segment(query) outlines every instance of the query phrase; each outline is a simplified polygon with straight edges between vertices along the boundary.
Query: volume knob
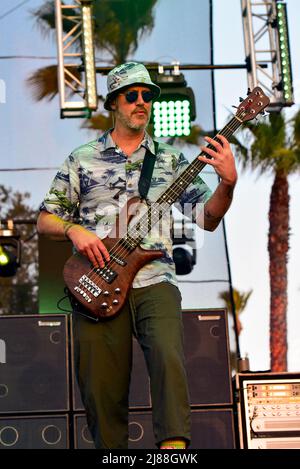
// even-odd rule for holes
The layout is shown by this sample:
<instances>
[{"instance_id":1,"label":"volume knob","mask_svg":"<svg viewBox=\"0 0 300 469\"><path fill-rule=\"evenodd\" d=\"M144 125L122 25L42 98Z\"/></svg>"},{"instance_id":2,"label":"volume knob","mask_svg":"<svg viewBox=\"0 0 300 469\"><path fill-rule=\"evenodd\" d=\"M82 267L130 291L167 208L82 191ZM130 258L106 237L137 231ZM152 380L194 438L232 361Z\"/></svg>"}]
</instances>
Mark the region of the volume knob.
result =
<instances>
[{"instance_id":1,"label":"volume knob","mask_svg":"<svg viewBox=\"0 0 300 469\"><path fill-rule=\"evenodd\" d=\"M111 302L115 305L119 304L119 301L116 299L115 299Z\"/></svg>"},{"instance_id":2,"label":"volume knob","mask_svg":"<svg viewBox=\"0 0 300 469\"><path fill-rule=\"evenodd\" d=\"M109 305L105 302L104 301L101 305L101 309L106 309L108 306Z\"/></svg>"},{"instance_id":3,"label":"volume knob","mask_svg":"<svg viewBox=\"0 0 300 469\"><path fill-rule=\"evenodd\" d=\"M121 294L121 289L117 287L116 289L115 287L115 293L119 294L120 292Z\"/></svg>"}]
</instances>

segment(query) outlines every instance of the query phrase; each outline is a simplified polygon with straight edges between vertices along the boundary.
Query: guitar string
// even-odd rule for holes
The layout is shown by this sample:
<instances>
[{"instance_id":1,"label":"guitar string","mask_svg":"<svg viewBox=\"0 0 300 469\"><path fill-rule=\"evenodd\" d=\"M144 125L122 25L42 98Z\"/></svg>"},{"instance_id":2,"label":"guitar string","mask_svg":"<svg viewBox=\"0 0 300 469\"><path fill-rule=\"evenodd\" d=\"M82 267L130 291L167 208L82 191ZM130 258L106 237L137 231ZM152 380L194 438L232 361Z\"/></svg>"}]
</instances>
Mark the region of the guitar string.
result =
<instances>
[{"instance_id":1,"label":"guitar string","mask_svg":"<svg viewBox=\"0 0 300 469\"><path fill-rule=\"evenodd\" d=\"M170 210L170 205L175 202L178 197L179 193L182 192L182 182L189 184L195 179L195 175L191 173L195 170L189 167L188 171L185 175L185 171L179 176L174 184L176 187L172 189L170 188L162 194L159 198L153 205L156 211L155 204L162 205L160 204L166 203L167 206L165 210L164 209L158 212L158 216L156 220L152 224L153 227L162 217L164 213ZM150 231L149 226L149 219L147 222L147 226L143 226L143 224L145 225L143 218L148 218L148 213L146 213L142 219L132 228L136 236L137 234L135 227L138 225L142 225L142 229L146 229L146 233L140 236L141 240L145 237L146 234ZM206 164L202 162L196 158L190 166L199 166L195 168L198 174ZM227 128L232 132L236 131L233 129L228 125ZM224 130L220 132L221 135L223 131L225 136L226 132ZM167 195L168 193L170 193L170 201ZM154 216L156 213L154 210ZM180 192L178 193L178 188ZM212 148L212 145L209 146ZM217 139L217 137L214 138Z\"/></svg>"},{"instance_id":2,"label":"guitar string","mask_svg":"<svg viewBox=\"0 0 300 469\"><path fill-rule=\"evenodd\" d=\"M131 249L135 249L140 242L139 240L136 244L131 235L132 232L135 228L142 220L133 226L133 227L127 231L127 235L116 243L108 252L115 257L119 256L125 259L130 254L130 250L128 253L128 245L126 246L127 242ZM105 275L108 268L113 264L118 264L112 257L109 262L102 268L93 268L85 275L99 287L101 285L95 280L100 280L102 285L103 281L106 282L104 278L99 277L102 273ZM240 127L241 123L235 116L218 134L228 137ZM174 183L175 186L181 180L186 183L190 184L196 176L190 174L190 167L188 167L177 179ZM170 192L172 196L177 198L179 195L174 188L169 187L160 197L159 200L168 192ZM202 167L198 170L197 175L206 164L197 159L198 157L190 164L193 165L200 163ZM152 223L153 227L163 215L160 215L156 221ZM128 236L132 242L133 240L133 246L128 240ZM119 244L125 241L125 247ZM218 140L216 135L213 139L214 141ZM233 122L234 128L229 127ZM210 143L207 148L211 147L214 148ZM205 150L200 153L201 156L205 151ZM179 191L183 192L181 186ZM168 209L171 207L168 204ZM150 231L147 230L146 234ZM144 235L141 240L146 236Z\"/></svg>"},{"instance_id":3,"label":"guitar string","mask_svg":"<svg viewBox=\"0 0 300 469\"><path fill-rule=\"evenodd\" d=\"M129 229L125 237L120 240L108 251L110 255L124 257L126 258L130 253L126 247L127 242L131 248L135 249L140 242L140 241L136 244L131 245L130 241L128 242L128 237L132 241L133 239L131 234L137 225L142 222L142 219ZM96 280L100 279L102 284L105 279L98 277L108 269L113 264L118 264L112 257L109 262L102 268L93 268L85 275L98 286L100 287ZM238 119L238 114L217 134L227 137L231 135L240 127L241 123ZM196 176L190 173L190 167L189 167L174 181L174 186L178 185L179 180L184 182L190 184ZM170 192L170 195L177 198L182 191L182 187L179 187L180 191L179 193L171 186L160 196L158 200L162 199L167 192ZM197 159L197 156L190 166L201 163L201 168L197 171L197 175L206 164ZM157 223L162 216L162 213L155 222L153 220L152 227ZM146 234L140 239L142 240L149 232L147 227L141 227L147 229ZM207 148L214 148L212 144L208 144ZM213 139L214 141L218 140L217 135ZM119 245L123 242L125 242L125 246ZM199 154L201 155L206 152L204 150ZM170 209L170 205L168 203L168 209ZM147 214L146 214L141 218L145 218ZM234 124L232 129L231 124ZM158 201L154 202L158 204Z\"/></svg>"},{"instance_id":4,"label":"guitar string","mask_svg":"<svg viewBox=\"0 0 300 469\"><path fill-rule=\"evenodd\" d=\"M145 236L138 237L137 243L132 237L132 233L134 229L136 234L136 228L137 224L135 224L134 227L129 230L125 239L118 240L118 242L113 246L109 252L111 256L122 256L123 259L129 255L128 249L126 249L126 245L129 241L129 244L133 250L140 242ZM116 261L113 259L111 259L104 268L91 269L87 275L89 279L93 282L100 288L99 279L99 275L107 274L109 269ZM194 175L191 176L190 171L186 174L186 178L184 174L180 179L187 183L193 182ZM219 133L225 136L229 129L229 134L235 131L229 126L225 126L227 127ZM176 199L179 195L175 189L170 189L169 187L169 192L173 199L175 193ZM162 212L159 212L158 218L155 222L152 218L152 227L156 224L162 216ZM143 230L145 228L143 225L143 220L138 221ZM100 279L102 287L102 283L107 281L102 277ZM235 126L239 127L241 123L238 121ZM197 157L192 164L197 164ZM125 249L122 244L125 242ZM132 240L134 245L131 245ZM146 227L146 234L148 231ZM216 140L217 136L213 139ZM182 192L182 187L180 187L180 188ZM168 205L168 211L170 206Z\"/></svg>"},{"instance_id":5,"label":"guitar string","mask_svg":"<svg viewBox=\"0 0 300 469\"><path fill-rule=\"evenodd\" d=\"M170 188L163 193L156 202L151 205L150 210L154 209L155 210L153 214L156 215L156 203L160 206L165 203L167 206L165 210L163 209L158 212L158 216L156 220L152 224L152 226L156 226L155 225L163 215L166 212L170 209L170 205L175 202L179 194L176 192L178 188L182 193L182 181L189 184L195 179L195 175L193 174L194 168L191 170L189 166L187 177L187 179L184 175L184 171L182 174L182 178L180 175L174 185L177 185L178 187L174 189ZM136 228L139 224L139 230L142 231L141 228L147 231L140 235L141 241L145 236L146 234L150 232L151 228L149 230L149 221L150 220L146 221L146 227L143 218L148 218L148 211L141 219L141 220L132 227L131 233L133 230L135 238L138 234ZM206 164L195 159L191 166L200 166L196 169L198 175L201 170ZM171 200L168 200L167 193L170 192ZM233 132L234 130L230 126L226 126ZM175 193L175 198L173 197Z\"/></svg>"},{"instance_id":6,"label":"guitar string","mask_svg":"<svg viewBox=\"0 0 300 469\"><path fill-rule=\"evenodd\" d=\"M133 240L133 246L128 239L134 240L130 234L135 228L139 224L143 221L144 215L141 220L132 227L127 233L126 238L124 237L115 244L108 253L114 255L124 253L126 258L130 253L127 248L129 243L132 249L135 249L149 231L149 221L148 221L145 235L139 237L137 243ZM233 118L219 133L220 135L229 136L233 134L241 125L244 121L240 119L246 110L242 109L239 117L239 111ZM177 179L174 183L174 187L183 181L189 185L194 180L194 174L191 178L190 170L190 166L198 164L199 168L197 168L197 175L202 170L206 163L197 164L200 162L196 159L191 164ZM93 273L89 279L100 280L101 284L106 280L102 277L99 277L99 273L102 274L110 266L115 263L119 264L112 258L104 268L93 268L85 275L89 276L92 271ZM165 198L167 192L175 193L176 199L179 194L183 192L180 186L180 191L177 195L176 190L171 189L172 186L163 193L156 203L162 198ZM160 212L158 219L152 224L152 228L157 223L162 216L162 212ZM214 149L214 145L210 144L206 147ZM234 124L234 128L229 127L232 122ZM169 202L168 209L169 209L173 202ZM125 241L125 248L120 244ZM218 140L217 135L213 139L214 141ZM201 155L206 152L204 150L199 154ZM266 103L262 110L266 107L267 103ZM184 179L186 174L188 179ZM96 281L97 286L101 287ZM252 118L256 117L254 114ZM229 132L227 135L227 128ZM262 96L259 97L261 100Z\"/></svg>"}]
</instances>

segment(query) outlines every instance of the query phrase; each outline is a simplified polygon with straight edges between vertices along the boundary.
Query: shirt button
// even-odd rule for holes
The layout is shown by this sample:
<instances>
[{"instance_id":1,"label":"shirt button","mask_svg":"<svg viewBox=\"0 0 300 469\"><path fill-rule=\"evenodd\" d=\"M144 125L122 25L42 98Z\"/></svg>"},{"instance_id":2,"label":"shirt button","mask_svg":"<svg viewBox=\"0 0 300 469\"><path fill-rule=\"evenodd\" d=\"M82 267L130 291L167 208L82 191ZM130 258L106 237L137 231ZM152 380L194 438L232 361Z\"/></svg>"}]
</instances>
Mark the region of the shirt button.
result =
<instances>
[{"instance_id":1,"label":"shirt button","mask_svg":"<svg viewBox=\"0 0 300 469\"><path fill-rule=\"evenodd\" d=\"M132 162L132 160L128 159L127 160L127 161L130 165Z\"/></svg>"},{"instance_id":2,"label":"shirt button","mask_svg":"<svg viewBox=\"0 0 300 469\"><path fill-rule=\"evenodd\" d=\"M130 189L132 187L132 183L128 183L127 185Z\"/></svg>"}]
</instances>

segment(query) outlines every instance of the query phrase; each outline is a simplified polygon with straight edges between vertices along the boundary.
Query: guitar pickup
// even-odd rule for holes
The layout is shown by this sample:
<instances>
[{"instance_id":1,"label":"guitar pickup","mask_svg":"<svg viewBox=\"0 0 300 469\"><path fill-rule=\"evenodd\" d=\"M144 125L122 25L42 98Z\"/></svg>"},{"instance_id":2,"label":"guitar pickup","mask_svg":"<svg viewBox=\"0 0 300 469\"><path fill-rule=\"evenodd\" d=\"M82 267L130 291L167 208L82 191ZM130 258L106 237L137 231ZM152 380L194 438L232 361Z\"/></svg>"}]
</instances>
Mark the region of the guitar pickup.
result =
<instances>
[{"instance_id":1,"label":"guitar pickup","mask_svg":"<svg viewBox=\"0 0 300 469\"><path fill-rule=\"evenodd\" d=\"M110 284L116 278L118 274L114 271L106 267L102 269L96 269L95 272L100 276L108 283Z\"/></svg>"},{"instance_id":2,"label":"guitar pickup","mask_svg":"<svg viewBox=\"0 0 300 469\"><path fill-rule=\"evenodd\" d=\"M114 255L110 254L110 258L118 264L124 267L127 264L126 261L121 258L117 257Z\"/></svg>"}]
</instances>

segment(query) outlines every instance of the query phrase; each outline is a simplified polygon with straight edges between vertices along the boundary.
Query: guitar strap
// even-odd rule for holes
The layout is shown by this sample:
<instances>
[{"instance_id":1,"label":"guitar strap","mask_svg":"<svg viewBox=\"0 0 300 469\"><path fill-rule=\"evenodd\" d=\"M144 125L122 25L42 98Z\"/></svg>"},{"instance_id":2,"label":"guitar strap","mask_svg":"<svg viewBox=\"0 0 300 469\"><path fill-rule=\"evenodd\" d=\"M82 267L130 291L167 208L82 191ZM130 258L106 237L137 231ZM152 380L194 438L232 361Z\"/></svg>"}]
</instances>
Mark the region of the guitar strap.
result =
<instances>
[{"instance_id":1,"label":"guitar strap","mask_svg":"<svg viewBox=\"0 0 300 469\"><path fill-rule=\"evenodd\" d=\"M153 171L156 158L158 151L159 143L154 140L155 154L154 156L147 147L143 163L141 173L138 185L139 192L142 199L146 200L148 192L150 187Z\"/></svg>"}]
</instances>

